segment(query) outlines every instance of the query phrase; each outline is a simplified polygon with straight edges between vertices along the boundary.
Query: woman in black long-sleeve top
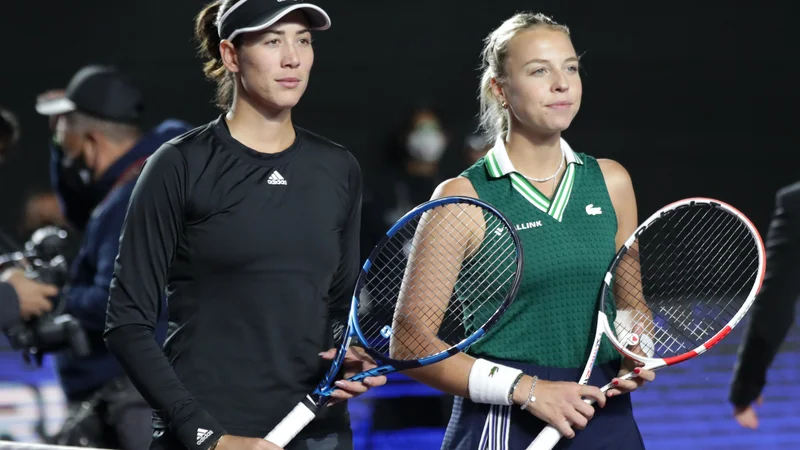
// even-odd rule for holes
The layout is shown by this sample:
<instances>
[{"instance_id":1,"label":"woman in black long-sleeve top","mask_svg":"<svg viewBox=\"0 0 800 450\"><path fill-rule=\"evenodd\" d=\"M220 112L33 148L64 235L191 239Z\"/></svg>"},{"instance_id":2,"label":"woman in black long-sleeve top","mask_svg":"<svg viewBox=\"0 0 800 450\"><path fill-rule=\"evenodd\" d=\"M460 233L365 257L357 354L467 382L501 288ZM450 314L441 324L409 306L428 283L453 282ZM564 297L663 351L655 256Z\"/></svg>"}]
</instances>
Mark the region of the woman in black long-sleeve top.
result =
<instances>
[{"instance_id":1,"label":"woman in black long-sleeve top","mask_svg":"<svg viewBox=\"0 0 800 450\"><path fill-rule=\"evenodd\" d=\"M196 31L208 58L205 73L219 82L218 103L227 112L215 120L165 144L146 163L130 203L111 288L107 319L106 341L136 385L157 412L152 448L223 449L278 448L262 439L320 380L332 354L335 338L346 322L351 295L359 270L359 241L362 181L358 163L345 148L292 124L291 110L305 91L313 58L309 29L327 30L331 21L320 7L292 0L228 0L209 5L198 17ZM286 449L343 450L353 448L345 402L326 409ZM162 353L152 335L162 295L167 290L171 330ZM347 399L385 381L383 376L360 383L345 383L338 395ZM374 366L370 360L353 352L350 371Z\"/></svg>"}]
</instances>

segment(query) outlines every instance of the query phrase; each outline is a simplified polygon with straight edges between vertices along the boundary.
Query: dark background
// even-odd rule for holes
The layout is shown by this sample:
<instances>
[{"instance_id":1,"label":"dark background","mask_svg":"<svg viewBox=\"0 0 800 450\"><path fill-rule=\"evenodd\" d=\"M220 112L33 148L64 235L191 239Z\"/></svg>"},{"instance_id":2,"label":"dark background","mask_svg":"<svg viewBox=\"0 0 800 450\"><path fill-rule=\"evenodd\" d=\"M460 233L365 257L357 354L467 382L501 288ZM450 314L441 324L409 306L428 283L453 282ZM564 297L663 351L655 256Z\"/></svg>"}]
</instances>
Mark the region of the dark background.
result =
<instances>
[{"instance_id":1,"label":"dark background","mask_svg":"<svg viewBox=\"0 0 800 450\"><path fill-rule=\"evenodd\" d=\"M792 113L800 95L797 83L798 39L791 30L796 16L790 1L700 2L634 2L409 0L401 2L355 0L343 1L320 0L332 17L333 29L316 35L316 59L309 89L295 113L295 122L347 146L359 159L368 177L385 159L386 143L416 103L429 102L438 105L457 142L476 122L479 54L484 36L514 12L533 7L570 26L577 51L583 55L584 98L581 112L565 135L575 150L620 161L630 171L638 196L641 220L668 202L688 196L713 196L740 208L763 230L770 214L775 189L798 178L794 162L798 133ZM196 0L143 0L132 2L101 0L62 1L4 1L0 24L3 45L0 66L0 103L17 112L25 129L20 148L0 171L0 226L9 229L16 220L25 189L47 185L47 121L34 112L35 95L48 88L63 87L77 69L89 62L114 63L132 74L147 90L149 124L174 116L198 125L213 119L219 112L212 104L214 85L204 80L192 37L193 17L204 3ZM447 160L451 175L464 167L453 150Z\"/></svg>"},{"instance_id":2,"label":"dark background","mask_svg":"<svg viewBox=\"0 0 800 450\"><path fill-rule=\"evenodd\" d=\"M710 196L729 202L746 214L765 234L776 189L798 179L796 145L800 134L793 115L799 97L797 15L790 1L709 2L705 1L652 2L411 0L401 2L355 0L319 0L334 20L332 30L315 35L316 61L308 91L293 115L296 123L347 146L360 161L370 187L380 182L380 169L389 163L389 143L414 106L424 103L436 104L454 139L445 161L445 174L456 175L465 165L458 152L463 135L474 127L477 101L479 53L485 36L514 12L534 8L569 26L583 65L584 98L581 111L565 136L575 150L620 161L631 174L637 194L641 221L664 204L689 196ZM47 120L34 112L35 95L45 90L64 86L76 70L88 63L114 63L135 77L147 92L149 126L171 116L200 126L220 113L212 104L214 85L204 80L192 36L193 18L204 3L196 0L82 1L20 0L4 1L0 13L0 104L16 112L24 126L21 145L0 170L0 228L14 232L19 221L24 197L29 190L48 187ZM649 449L683 445L710 448L792 448L799 443L800 337L795 332L770 378L762 430L750 434L734 424L725 398L739 334L709 355L672 370L659 373L659 381L635 396L637 416ZM428 422L440 404L429 399L436 394L412 384L397 383L351 404L358 448L439 448L441 426ZM388 416L413 416L419 421L395 426L383 419ZM52 372L37 372L32 378L52 384Z\"/></svg>"}]
</instances>

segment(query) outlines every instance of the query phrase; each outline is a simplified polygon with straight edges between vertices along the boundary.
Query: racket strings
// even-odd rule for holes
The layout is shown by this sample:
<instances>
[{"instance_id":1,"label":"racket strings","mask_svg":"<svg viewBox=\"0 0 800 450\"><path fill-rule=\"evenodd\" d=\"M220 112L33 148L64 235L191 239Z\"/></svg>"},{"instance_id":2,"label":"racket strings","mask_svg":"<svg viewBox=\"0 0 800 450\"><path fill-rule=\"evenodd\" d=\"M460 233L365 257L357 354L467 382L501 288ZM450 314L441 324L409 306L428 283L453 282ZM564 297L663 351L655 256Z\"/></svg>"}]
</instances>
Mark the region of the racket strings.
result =
<instances>
[{"instance_id":1,"label":"racket strings","mask_svg":"<svg viewBox=\"0 0 800 450\"><path fill-rule=\"evenodd\" d=\"M477 320L478 312L489 311L490 317L505 300L511 288L518 266L515 243L508 232L494 232L498 229L506 230L505 225L498 218L475 206L459 204L450 204L435 208L408 222L385 242L378 254L374 257L361 293L362 307L359 313L359 324L363 335L373 349L396 360L410 360L434 355L460 342L469 333L468 322ZM480 242L480 250L462 263L469 242Z\"/></svg>"},{"instance_id":2,"label":"racket strings","mask_svg":"<svg viewBox=\"0 0 800 450\"><path fill-rule=\"evenodd\" d=\"M404 336L410 336L416 340L411 346L407 337L404 348L410 348L419 353L420 348L429 343L420 340L419 336L423 335L423 330L417 325L431 320L441 322L441 318L432 317L428 314L423 313L422 317L414 311L403 313L402 322L405 328L411 327L411 330L405 330ZM406 242L402 245L405 253L410 253L410 250L406 250L406 243L411 241L413 237L413 231L415 227L408 227L401 229L396 236L400 237L391 245L396 253L398 246L395 242ZM384 296L391 292L399 286L403 280L398 277L395 277L389 289L383 289L380 293ZM406 277L404 282L409 286L414 286L413 281L417 278L415 274L410 277ZM379 328L380 323L376 323L368 329L366 334L370 334L373 331ZM396 254L393 262L405 260ZM419 262L425 262L426 257L424 255ZM440 277L436 274L438 278L432 281L441 282ZM401 358L405 355L395 355L396 358ZM461 212L456 218L462 219ZM437 257L442 258L443 256L440 252ZM424 353L429 353L429 350ZM407 320L410 318L414 320Z\"/></svg>"},{"instance_id":3,"label":"racket strings","mask_svg":"<svg viewBox=\"0 0 800 450\"><path fill-rule=\"evenodd\" d=\"M694 295L706 298L717 298L715 305L719 307L719 312L710 323L727 323L732 319L740 304L733 308L729 307L731 302L735 300L740 292L731 295L730 290L735 286L744 287L744 284L737 283L730 278L735 274L741 273L739 269L745 261L754 261L756 250L752 247L752 254L746 258L727 258L728 265L720 268L719 272L689 270L686 276L687 280L671 292L666 293L680 301L687 301ZM678 254L678 260L686 261L685 270L704 266L711 263L710 259L724 255L729 255L732 249L744 236L731 236L736 233L749 233L745 227L737 227L738 221L723 221L724 215L717 215L714 221L710 221L706 216L711 213L709 208L696 222L690 232L696 233L701 220L707 222L709 230L706 234L715 237L699 244L699 251L688 257L686 253ZM716 332L716 328L701 328L703 322L697 322L694 329L687 330L694 338L701 340ZM726 279L712 279L714 273L730 274ZM728 286L727 290L720 292L715 291L717 285ZM685 286L698 286L699 292L695 292ZM659 273L663 274L675 270L674 266ZM691 315L688 311L682 311L686 314L679 318L685 319ZM690 237L692 233L687 233L685 237ZM724 228L719 230L720 222ZM687 247L685 241L682 246ZM736 263L736 267L730 266Z\"/></svg>"},{"instance_id":4,"label":"racket strings","mask_svg":"<svg viewBox=\"0 0 800 450\"><path fill-rule=\"evenodd\" d=\"M615 315L614 327L619 344L633 347L637 345L648 356L661 358L675 356L695 349L710 340L734 318L745 302L755 282L759 268L757 243L749 229L739 218L720 208L702 204L698 204L672 211L643 231L615 268L612 286L604 299L606 312Z\"/></svg>"},{"instance_id":5,"label":"racket strings","mask_svg":"<svg viewBox=\"0 0 800 450\"><path fill-rule=\"evenodd\" d=\"M429 323L430 319L434 319L438 323L442 323L442 328L440 328L437 334L441 341L449 346L454 344L464 337L464 329L463 324L458 321L450 321L442 322L440 317L431 317L427 315L420 317L416 315L406 315L403 322L407 323L410 317L412 323ZM399 356L417 357L422 356L427 353L434 353L429 351L420 351L419 344L423 344L424 349L430 347L430 343L427 341L420 343L419 339L415 342L417 348L406 346L402 347L411 349L411 355L398 355L393 357L397 360ZM473 274L473 280L472 285L484 285L484 279L499 278L495 274L496 270L492 271L483 271L483 278L478 274ZM488 288L484 288L480 292L479 298L491 298L497 294L498 289L490 293ZM496 256L498 248L493 245L489 245L485 248L494 249L484 253L492 253L482 260L492 260L491 256ZM407 273L405 282L410 290L418 287L414 285L415 276L409 277ZM435 257L443 258L448 257L448 255L437 254ZM506 246L506 250L513 252L514 248ZM469 305L460 305L465 309L469 309ZM434 281L438 282L442 280L438 277ZM510 281L511 277L507 277L505 281ZM451 316L452 317L456 311L452 311ZM420 332L418 328L413 331ZM427 333L429 337L433 333ZM443 349L437 348L437 352ZM421 336L425 336L424 332Z\"/></svg>"},{"instance_id":6,"label":"racket strings","mask_svg":"<svg viewBox=\"0 0 800 450\"><path fill-rule=\"evenodd\" d=\"M415 221L413 226L410 225L398 231L395 238L386 242L387 251L381 252L381 255L390 255L390 260L385 264L380 264L372 267L380 267L380 272L372 276L370 280L376 280L385 285L380 288L378 295L379 298L388 298L400 291L402 283L406 283L413 287L413 281L417 278L417 274L404 278L390 275L397 272L399 267L405 267L406 258L410 252L407 243L412 242L413 237L418 221ZM365 335L372 335L377 330L383 326L379 322L373 321L372 326L366 330ZM407 323L413 323L428 319L434 319L430 316L422 317L413 316L414 320ZM427 255L423 255L418 261L421 263L427 262ZM455 218L459 220L463 220L463 212L460 212ZM436 273L437 281L441 281L441 273ZM438 258L444 257L439 253ZM447 273L453 274L452 270ZM368 281L367 286L371 285ZM451 250L454 248L449 246ZM417 329L417 332L422 331Z\"/></svg>"}]
</instances>

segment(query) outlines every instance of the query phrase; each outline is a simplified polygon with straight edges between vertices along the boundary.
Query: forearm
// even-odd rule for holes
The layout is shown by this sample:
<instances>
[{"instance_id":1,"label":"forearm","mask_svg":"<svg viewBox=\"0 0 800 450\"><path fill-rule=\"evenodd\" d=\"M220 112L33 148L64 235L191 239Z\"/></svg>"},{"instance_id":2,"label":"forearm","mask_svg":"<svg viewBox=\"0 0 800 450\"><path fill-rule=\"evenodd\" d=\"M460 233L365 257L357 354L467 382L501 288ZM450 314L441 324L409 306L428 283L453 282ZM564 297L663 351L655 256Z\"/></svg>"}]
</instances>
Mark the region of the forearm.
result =
<instances>
[{"instance_id":1,"label":"forearm","mask_svg":"<svg viewBox=\"0 0 800 450\"><path fill-rule=\"evenodd\" d=\"M114 329L106 334L105 339L108 348L116 357L135 386L162 419L188 449L203 449L208 447L226 431L210 414L200 407L178 378L168 360L158 345L152 330L147 327L138 325L129 325ZM197 428L212 431L207 440L197 444Z\"/></svg>"},{"instance_id":2,"label":"forearm","mask_svg":"<svg viewBox=\"0 0 800 450\"><path fill-rule=\"evenodd\" d=\"M405 371L404 373L411 378L419 382L445 393L465 398L469 398L469 377L470 371L476 359L464 353L459 353L438 363L427 366Z\"/></svg>"}]
</instances>

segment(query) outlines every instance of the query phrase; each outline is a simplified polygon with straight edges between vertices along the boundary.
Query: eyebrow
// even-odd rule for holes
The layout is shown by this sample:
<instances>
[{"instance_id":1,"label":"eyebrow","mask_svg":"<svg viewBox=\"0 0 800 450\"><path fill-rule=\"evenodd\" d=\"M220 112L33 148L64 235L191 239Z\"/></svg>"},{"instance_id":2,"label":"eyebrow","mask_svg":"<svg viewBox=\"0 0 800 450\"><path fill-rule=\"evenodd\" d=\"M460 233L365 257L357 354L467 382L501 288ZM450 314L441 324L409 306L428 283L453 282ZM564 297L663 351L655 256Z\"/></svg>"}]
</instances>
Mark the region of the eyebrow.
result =
<instances>
[{"instance_id":1,"label":"eyebrow","mask_svg":"<svg viewBox=\"0 0 800 450\"><path fill-rule=\"evenodd\" d=\"M549 64L552 62L551 61L544 59L532 59L528 61L524 64L527 65L533 63L538 63ZM567 58L564 62L579 62L579 58L577 57L569 57L571 58Z\"/></svg>"},{"instance_id":2,"label":"eyebrow","mask_svg":"<svg viewBox=\"0 0 800 450\"><path fill-rule=\"evenodd\" d=\"M276 34L282 36L286 34L285 31L273 30L266 30L266 33ZM310 33L310 29L303 29L299 31L296 34Z\"/></svg>"}]
</instances>

